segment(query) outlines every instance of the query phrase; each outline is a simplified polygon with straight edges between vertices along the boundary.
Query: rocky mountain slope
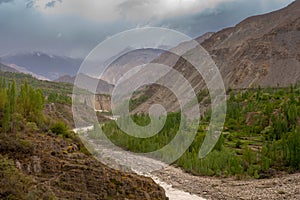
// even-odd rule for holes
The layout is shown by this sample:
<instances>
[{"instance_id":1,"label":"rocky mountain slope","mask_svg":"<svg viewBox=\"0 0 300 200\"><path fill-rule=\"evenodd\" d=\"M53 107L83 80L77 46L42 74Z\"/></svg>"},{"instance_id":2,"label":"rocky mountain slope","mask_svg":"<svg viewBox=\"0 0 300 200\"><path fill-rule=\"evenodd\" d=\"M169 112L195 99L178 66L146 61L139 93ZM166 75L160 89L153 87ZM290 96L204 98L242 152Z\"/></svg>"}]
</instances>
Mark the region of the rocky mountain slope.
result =
<instances>
[{"instance_id":1,"label":"rocky mountain slope","mask_svg":"<svg viewBox=\"0 0 300 200\"><path fill-rule=\"evenodd\" d=\"M127 72L137 66L145 64L150 62L161 55L164 51L163 50L155 49L138 49L129 52L116 59L113 63L109 65L109 66L103 74L101 78L102 79L112 84L116 84L117 81Z\"/></svg>"},{"instance_id":2,"label":"rocky mountain slope","mask_svg":"<svg viewBox=\"0 0 300 200\"><path fill-rule=\"evenodd\" d=\"M243 21L234 27L228 28L213 34L212 36L205 40L197 40L209 53L219 69L224 80L225 88L248 88L261 86L266 87L288 86L300 80L300 1L297 0L285 8L271 13L258 16L251 17ZM178 61L174 64L167 60L175 60L176 56L168 54L164 54L154 61L160 63L174 65L174 69L178 70L191 84L196 92L205 88L205 84L200 74L196 71L192 65L182 58L176 59ZM154 103L159 103L165 106L168 111L175 111L179 109L175 96L167 89L162 87L154 86L143 93L151 95L146 102L140 105L134 112L143 112L148 111L149 107ZM196 49L187 52L185 56L192 58L200 57L197 53L199 47L194 48ZM169 80L166 76L162 82Z\"/></svg>"},{"instance_id":3,"label":"rocky mountain slope","mask_svg":"<svg viewBox=\"0 0 300 200\"><path fill-rule=\"evenodd\" d=\"M105 166L88 154L84 153L84 149L82 145L79 141L61 138L51 134L39 133L32 133L20 134L17 139L1 134L0 141L0 175L2 180L0 182L0 198L6 199L10 196L19 199L96 199L167 199L164 194L164 190L154 183L151 179L132 174L122 173Z\"/></svg>"},{"instance_id":4,"label":"rocky mountain slope","mask_svg":"<svg viewBox=\"0 0 300 200\"><path fill-rule=\"evenodd\" d=\"M63 103L57 99L45 99L44 103L42 93L47 94L48 92L57 94L62 93L66 96L70 91L73 85L38 80L28 75L0 71L0 75L1 83L10 83L15 80L12 85L1 84L0 91L1 95L0 122L0 199L96 199L167 199L164 190L156 184L151 179L142 177L134 174L120 172L102 164L91 155L81 141L78 135L67 128L73 126L72 110L69 101L63 101ZM27 104L23 103L22 99L26 99ZM11 104L13 109L7 109ZM17 88L22 88L23 93Z\"/></svg>"},{"instance_id":5,"label":"rocky mountain slope","mask_svg":"<svg viewBox=\"0 0 300 200\"><path fill-rule=\"evenodd\" d=\"M81 73L76 76L72 76L66 75L59 78L54 81L55 82L70 83L74 84L76 78L80 80L81 84L80 83L81 88L89 91L93 93L100 94L111 94L112 91L114 87L115 86L101 79L97 79ZM98 86L96 91L91 91L91 86L95 84L96 83L98 83Z\"/></svg>"},{"instance_id":6,"label":"rocky mountain slope","mask_svg":"<svg viewBox=\"0 0 300 200\"><path fill-rule=\"evenodd\" d=\"M264 87L269 86L286 86L300 79L300 1L297 0L285 8L268 14L251 17L243 21L234 27L226 29L215 34L207 40L201 44L211 55L220 69L226 85L235 88L245 88L260 85Z\"/></svg>"},{"instance_id":7,"label":"rocky mountain slope","mask_svg":"<svg viewBox=\"0 0 300 200\"><path fill-rule=\"evenodd\" d=\"M59 78L54 80L54 82L56 82L69 83L73 84L75 80L75 77L74 76L66 75L65 75L60 77Z\"/></svg>"},{"instance_id":8,"label":"rocky mountain slope","mask_svg":"<svg viewBox=\"0 0 300 200\"><path fill-rule=\"evenodd\" d=\"M0 71L4 72L21 73L31 75L31 76L36 78L40 80L48 80L47 78L36 74L27 70L26 68L18 66L14 64L9 64L3 65L5 64L0 63Z\"/></svg>"},{"instance_id":9,"label":"rocky mountain slope","mask_svg":"<svg viewBox=\"0 0 300 200\"><path fill-rule=\"evenodd\" d=\"M13 68L6 65L0 63L0 70L4 72L15 72L13 73L19 72L17 70Z\"/></svg>"}]
</instances>

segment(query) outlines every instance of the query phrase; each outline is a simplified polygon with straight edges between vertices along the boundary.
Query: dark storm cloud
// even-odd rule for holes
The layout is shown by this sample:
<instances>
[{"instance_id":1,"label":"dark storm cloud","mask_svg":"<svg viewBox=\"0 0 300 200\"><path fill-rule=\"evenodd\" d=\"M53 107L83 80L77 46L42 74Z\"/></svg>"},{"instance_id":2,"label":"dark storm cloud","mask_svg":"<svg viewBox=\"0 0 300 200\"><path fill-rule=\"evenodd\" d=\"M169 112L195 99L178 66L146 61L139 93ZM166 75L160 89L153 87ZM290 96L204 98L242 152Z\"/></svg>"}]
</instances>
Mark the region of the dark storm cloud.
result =
<instances>
[{"instance_id":1,"label":"dark storm cloud","mask_svg":"<svg viewBox=\"0 0 300 200\"><path fill-rule=\"evenodd\" d=\"M29 0L29 1L26 2L26 8L32 8L34 5L34 1Z\"/></svg>"},{"instance_id":2,"label":"dark storm cloud","mask_svg":"<svg viewBox=\"0 0 300 200\"><path fill-rule=\"evenodd\" d=\"M45 8L51 8L55 6L56 1L50 1L52 2L48 2L45 6Z\"/></svg>"},{"instance_id":3,"label":"dark storm cloud","mask_svg":"<svg viewBox=\"0 0 300 200\"><path fill-rule=\"evenodd\" d=\"M23 4L0 6L0 25L1 29L0 38L0 56L7 53L18 51L40 51L49 52L52 54L59 54L69 56L80 57L84 56L100 42L110 35L117 33L121 30L134 27L125 23L117 22L113 23L101 24L94 21L90 21L79 16L73 15L61 17L59 16L46 16L35 10L35 6L25 9L26 5L23 0L18 0L23 2Z\"/></svg>"},{"instance_id":4,"label":"dark storm cloud","mask_svg":"<svg viewBox=\"0 0 300 200\"><path fill-rule=\"evenodd\" d=\"M62 0L58 0L56 1L55 0L48 2L45 6L45 8L51 8L55 7L56 2L58 2L62 3Z\"/></svg>"},{"instance_id":5,"label":"dark storm cloud","mask_svg":"<svg viewBox=\"0 0 300 200\"><path fill-rule=\"evenodd\" d=\"M122 14L127 13L131 11L132 11L133 8L143 6L148 4L149 5L151 1L156 1L154 0L127 0L123 2L118 5L117 8L120 12Z\"/></svg>"},{"instance_id":6,"label":"dark storm cloud","mask_svg":"<svg viewBox=\"0 0 300 200\"><path fill-rule=\"evenodd\" d=\"M100 42L107 37L122 31L137 27L150 26L157 26L171 28L182 32L192 37L196 37L208 31L216 31L234 25L249 16L260 14L284 7L293 0L254 0L250 1L246 0L235 0L226 3L222 3L217 6L198 13L181 15L165 18L163 17L151 20L147 20L136 22L125 19L121 17L113 21L102 21L92 20L82 15L91 10L84 10L80 13L46 14L38 10L35 0L14 0L13 4L7 2L12 2L13 0L0 0L0 25L1 29L0 40L0 55L15 49L23 49L29 51L37 50L70 56L84 56ZM123 4L119 4L115 9L122 7L122 11L124 15L131 10L130 5L133 5L142 7L150 3L150 0L123 0ZM44 10L54 12L60 1L62 7L67 0L61 2L60 0L52 3L56 7ZM39 8L44 8L45 3L42 3ZM155 10L148 9L150 13ZM48 3L53 2L49 0Z\"/></svg>"},{"instance_id":7,"label":"dark storm cloud","mask_svg":"<svg viewBox=\"0 0 300 200\"><path fill-rule=\"evenodd\" d=\"M5 3L13 2L15 0L0 0L0 4Z\"/></svg>"},{"instance_id":8,"label":"dark storm cloud","mask_svg":"<svg viewBox=\"0 0 300 200\"><path fill-rule=\"evenodd\" d=\"M171 19L163 20L160 22L153 24L159 26L163 26L177 30L185 33L193 37L197 37L207 32L215 32L226 27L233 26L240 22L246 18L255 15L266 13L283 7L287 5L293 1L279 1L271 3L261 3L264 1L258 0L246 1L238 1L223 3L212 9L208 9L205 11L197 14L182 16L184 17L175 17Z\"/></svg>"}]
</instances>

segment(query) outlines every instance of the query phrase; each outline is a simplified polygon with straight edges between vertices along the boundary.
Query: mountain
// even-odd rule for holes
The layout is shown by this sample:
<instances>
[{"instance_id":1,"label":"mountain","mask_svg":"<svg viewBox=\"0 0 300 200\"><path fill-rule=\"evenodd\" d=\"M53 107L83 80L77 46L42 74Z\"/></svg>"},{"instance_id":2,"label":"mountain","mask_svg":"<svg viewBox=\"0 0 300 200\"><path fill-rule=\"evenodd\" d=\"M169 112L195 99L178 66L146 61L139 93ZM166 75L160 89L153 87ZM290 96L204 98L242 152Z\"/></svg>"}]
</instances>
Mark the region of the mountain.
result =
<instances>
[{"instance_id":1,"label":"mountain","mask_svg":"<svg viewBox=\"0 0 300 200\"><path fill-rule=\"evenodd\" d=\"M103 80L94 78L84 74L80 73L77 77L76 76L72 76L72 77L68 75L63 76L53 81L55 82L70 83L74 84L76 78L79 80L80 80L80 85L82 89L85 89L93 93L96 91L94 91L91 90L91 86L93 86L96 82L98 85L96 92L97 94L111 94L113 90L114 87L115 86Z\"/></svg>"},{"instance_id":2,"label":"mountain","mask_svg":"<svg viewBox=\"0 0 300 200\"><path fill-rule=\"evenodd\" d=\"M9 64L5 65L0 63L0 71L7 72L19 73L28 74L40 80L50 80L42 76L36 74L29 71L25 68L21 67L18 66L13 64Z\"/></svg>"},{"instance_id":3,"label":"mountain","mask_svg":"<svg viewBox=\"0 0 300 200\"><path fill-rule=\"evenodd\" d=\"M19 72L17 70L13 68L6 65L0 63L0 71L7 72L15 72L13 73Z\"/></svg>"},{"instance_id":4,"label":"mountain","mask_svg":"<svg viewBox=\"0 0 300 200\"><path fill-rule=\"evenodd\" d=\"M41 75L36 74L30 71L24 67L21 67L17 65L13 64L7 64L8 67L9 65L9 67L14 69L15 70L17 71L15 72L26 74L28 74L40 80L49 80L49 79Z\"/></svg>"},{"instance_id":5,"label":"mountain","mask_svg":"<svg viewBox=\"0 0 300 200\"><path fill-rule=\"evenodd\" d=\"M68 83L72 83L73 84L75 80L75 76L65 75L60 77L59 78L54 80L54 82Z\"/></svg>"},{"instance_id":6,"label":"mountain","mask_svg":"<svg viewBox=\"0 0 300 200\"><path fill-rule=\"evenodd\" d=\"M149 63L150 62L161 55L164 51L159 49L153 49L147 48L149 49L140 49L134 50L124 54L111 63L107 69L106 69L101 78L102 79L112 84L116 84L117 81L127 72L137 66Z\"/></svg>"},{"instance_id":7,"label":"mountain","mask_svg":"<svg viewBox=\"0 0 300 200\"><path fill-rule=\"evenodd\" d=\"M202 43L202 46L210 53L220 70L223 76L226 85L235 88L245 88L259 85L264 87L271 86L286 86L300 79L300 1L297 0L285 8L268 14L251 17L243 21L234 27L226 29L215 34L207 40Z\"/></svg>"},{"instance_id":8,"label":"mountain","mask_svg":"<svg viewBox=\"0 0 300 200\"><path fill-rule=\"evenodd\" d=\"M45 53L39 52L23 52L19 53L15 53L6 55L0 58L2 63L8 64L12 64L24 68L29 71L33 73L46 78L52 80L56 79L63 75L75 75L77 72L82 62L82 59L77 59L66 57L54 55L50 55Z\"/></svg>"},{"instance_id":9,"label":"mountain","mask_svg":"<svg viewBox=\"0 0 300 200\"><path fill-rule=\"evenodd\" d=\"M202 43L206 40L210 38L214 33L215 32L208 32L200 36L195 39L197 42L201 44Z\"/></svg>"},{"instance_id":10,"label":"mountain","mask_svg":"<svg viewBox=\"0 0 300 200\"><path fill-rule=\"evenodd\" d=\"M285 8L277 11L266 14L248 18L235 26L222 30L203 40L200 40L201 44L209 53L219 69L224 80L225 88L245 88L262 86L267 87L288 86L300 80L300 1L297 0ZM149 107L155 103L160 103L166 107L168 111L173 111L178 110L178 103L176 103L176 98L173 93L164 87L154 86L143 93L149 98L145 103L141 104L134 112L144 112L148 111ZM182 58L179 58L174 67L179 72L189 81L197 93L201 89L205 88L205 84L200 74L196 71L192 65ZM194 48L183 55L194 60L199 57L198 53L199 47ZM155 60L159 63L164 63L168 60L172 60L169 55L165 54ZM168 75L166 75L164 79L159 82L168 81Z\"/></svg>"}]
</instances>

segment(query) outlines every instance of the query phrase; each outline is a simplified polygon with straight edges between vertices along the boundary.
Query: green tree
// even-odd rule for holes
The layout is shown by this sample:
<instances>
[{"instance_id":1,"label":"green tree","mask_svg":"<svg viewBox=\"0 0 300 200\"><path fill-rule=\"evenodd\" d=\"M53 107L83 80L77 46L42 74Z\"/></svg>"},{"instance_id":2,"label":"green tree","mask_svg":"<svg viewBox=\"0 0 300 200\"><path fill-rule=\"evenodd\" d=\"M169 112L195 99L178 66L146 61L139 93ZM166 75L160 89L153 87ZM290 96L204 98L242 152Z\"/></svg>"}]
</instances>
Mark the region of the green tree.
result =
<instances>
[{"instance_id":1,"label":"green tree","mask_svg":"<svg viewBox=\"0 0 300 200\"><path fill-rule=\"evenodd\" d=\"M51 132L57 135L67 136L65 135L67 135L68 129L66 125L61 121L56 122L53 126L52 126L50 130L51 130Z\"/></svg>"},{"instance_id":2,"label":"green tree","mask_svg":"<svg viewBox=\"0 0 300 200\"><path fill-rule=\"evenodd\" d=\"M7 102L4 109L4 116L2 122L2 128L4 133L8 133L9 132L11 127L10 125L11 117L10 108L10 104L11 103Z\"/></svg>"},{"instance_id":3,"label":"green tree","mask_svg":"<svg viewBox=\"0 0 300 200\"><path fill-rule=\"evenodd\" d=\"M9 93L10 101L10 109L11 109L10 111L12 115L15 111L16 107L16 81L14 80L11 85Z\"/></svg>"}]
</instances>

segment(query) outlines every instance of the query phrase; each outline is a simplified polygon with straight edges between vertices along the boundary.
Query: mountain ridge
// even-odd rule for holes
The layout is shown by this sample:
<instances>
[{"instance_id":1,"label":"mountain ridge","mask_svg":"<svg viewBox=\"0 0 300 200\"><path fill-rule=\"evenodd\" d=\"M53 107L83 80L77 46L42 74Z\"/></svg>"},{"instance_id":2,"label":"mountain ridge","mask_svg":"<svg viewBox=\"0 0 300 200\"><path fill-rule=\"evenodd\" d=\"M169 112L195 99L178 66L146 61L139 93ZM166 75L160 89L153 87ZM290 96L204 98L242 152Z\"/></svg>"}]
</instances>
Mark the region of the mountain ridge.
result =
<instances>
[{"instance_id":1,"label":"mountain ridge","mask_svg":"<svg viewBox=\"0 0 300 200\"><path fill-rule=\"evenodd\" d=\"M269 13L262 15L250 17L237 24L236 26L227 28L213 34L201 43L204 49L210 54L220 71L226 88L231 88L235 89L257 87L275 87L279 86L284 87L294 84L300 79L300 1L297 0L285 8ZM158 103L164 105L167 110L171 112L179 109L177 100L173 93L165 88L157 86L150 87L151 91L144 92L153 94L148 100L135 109L134 113L147 112L151 105ZM205 84L201 76L188 61L180 57L173 68L180 72L190 82L196 93L206 88ZM186 57L197 58L197 47L185 53ZM157 59L157 63L164 63L167 58L161 57ZM167 81L167 77L162 81ZM274 23L269 22L274 21Z\"/></svg>"}]
</instances>

